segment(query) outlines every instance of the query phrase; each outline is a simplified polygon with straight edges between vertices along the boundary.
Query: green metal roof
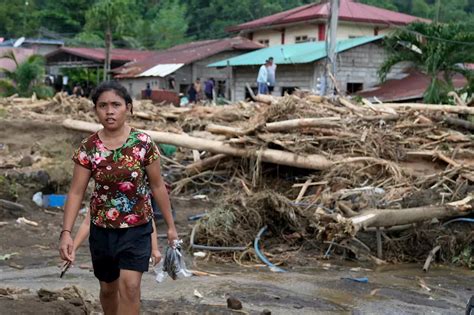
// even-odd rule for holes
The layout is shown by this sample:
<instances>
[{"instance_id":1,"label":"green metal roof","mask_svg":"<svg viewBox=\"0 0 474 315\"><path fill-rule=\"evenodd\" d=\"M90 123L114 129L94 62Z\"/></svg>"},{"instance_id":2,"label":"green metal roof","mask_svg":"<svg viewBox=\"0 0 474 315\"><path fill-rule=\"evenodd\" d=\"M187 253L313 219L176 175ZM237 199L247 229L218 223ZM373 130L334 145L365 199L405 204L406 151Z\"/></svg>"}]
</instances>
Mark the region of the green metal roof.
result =
<instances>
[{"instance_id":1,"label":"green metal roof","mask_svg":"<svg viewBox=\"0 0 474 315\"><path fill-rule=\"evenodd\" d=\"M319 42L311 42L296 44L281 45L273 46L261 49L235 57L217 62L208 65L208 67L224 67L228 65L234 66L260 65L264 64L266 59L273 56L275 64L294 64L309 63L326 57L326 50L324 40ZM337 42L336 50L338 53L349 49L375 41L380 39L384 36L370 36L368 37L359 37L351 39L341 40Z\"/></svg>"}]
</instances>

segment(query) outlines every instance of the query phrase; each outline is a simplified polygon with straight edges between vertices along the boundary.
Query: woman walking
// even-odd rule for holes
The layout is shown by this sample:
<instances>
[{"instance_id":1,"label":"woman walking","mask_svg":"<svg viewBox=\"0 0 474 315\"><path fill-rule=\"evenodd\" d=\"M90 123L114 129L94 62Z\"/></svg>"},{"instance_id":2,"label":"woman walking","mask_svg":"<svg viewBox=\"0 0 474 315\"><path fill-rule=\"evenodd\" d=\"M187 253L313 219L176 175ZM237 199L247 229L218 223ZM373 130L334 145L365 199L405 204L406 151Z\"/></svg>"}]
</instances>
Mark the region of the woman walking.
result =
<instances>
[{"instance_id":1,"label":"woman walking","mask_svg":"<svg viewBox=\"0 0 474 315\"><path fill-rule=\"evenodd\" d=\"M170 201L160 171L159 150L148 135L131 127L126 123L128 115L132 112L132 100L124 87L114 81L103 82L93 93L92 99L97 117L104 128L85 139L75 153L72 159L75 163L72 182L68 195L64 211L63 227L60 236L60 255L63 260L74 262L74 247L71 233L90 178L94 178L95 184L90 203L91 223L89 241L94 273L100 283L100 300L105 314L138 314L140 309L140 286L143 272L148 270L151 248L152 219L153 215L150 199L152 194L161 211L168 228L167 234L169 243L178 238L170 209Z\"/></svg>"}]
</instances>

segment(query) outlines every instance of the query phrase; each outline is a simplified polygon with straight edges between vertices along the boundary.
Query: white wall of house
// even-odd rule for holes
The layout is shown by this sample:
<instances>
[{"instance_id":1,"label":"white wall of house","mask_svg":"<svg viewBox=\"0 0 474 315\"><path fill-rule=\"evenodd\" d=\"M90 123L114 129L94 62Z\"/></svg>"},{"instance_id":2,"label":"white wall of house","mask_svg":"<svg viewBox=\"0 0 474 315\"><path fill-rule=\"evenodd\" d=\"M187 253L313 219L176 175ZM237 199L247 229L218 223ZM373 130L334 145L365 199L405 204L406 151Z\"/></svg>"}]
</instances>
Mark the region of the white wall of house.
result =
<instances>
[{"instance_id":1,"label":"white wall of house","mask_svg":"<svg viewBox=\"0 0 474 315\"><path fill-rule=\"evenodd\" d=\"M357 84L362 84L362 88L365 89L375 86L379 83L377 72L383 62L386 58L387 54L380 43L369 43L346 51L339 54L337 58L338 63L337 68L337 80L340 90L345 94L348 83ZM300 64L294 65L278 65L276 75L276 86L273 95L282 95L282 91L286 88L294 87L299 89L314 90L316 89L317 78L322 77L324 69L324 61L322 60L315 63ZM256 79L259 66L234 67L234 81L233 88L235 96L234 100L243 100L246 94L245 87L246 82L252 87L256 87ZM400 78L404 76L403 69L407 67L407 64L400 64L393 68L388 77L389 78Z\"/></svg>"},{"instance_id":2,"label":"white wall of house","mask_svg":"<svg viewBox=\"0 0 474 315\"><path fill-rule=\"evenodd\" d=\"M338 39L345 39L364 36L374 36L376 25L361 23L342 22L338 23L337 36ZM318 27L318 22L316 21L311 23L297 24L285 27L285 44L294 44L297 36L308 36L309 40L311 38L318 40L318 36L319 32ZM269 46L280 45L281 43L281 30L283 26L273 28L253 31L252 37L255 42L259 42L261 40L269 40ZM396 28L389 28L385 27L379 27L378 35L385 35L390 33ZM327 34L327 30L325 28L325 34ZM246 35L248 38L249 34Z\"/></svg>"},{"instance_id":3,"label":"white wall of house","mask_svg":"<svg viewBox=\"0 0 474 315\"><path fill-rule=\"evenodd\" d=\"M253 37L253 41L258 43L262 41L267 41L268 39L269 43L268 46L280 45L281 43L281 32L275 29L269 29L267 30L261 30L254 32Z\"/></svg>"},{"instance_id":4,"label":"white wall of house","mask_svg":"<svg viewBox=\"0 0 474 315\"><path fill-rule=\"evenodd\" d=\"M374 30L375 26L371 25L364 24L358 23L344 23L342 22L338 24L337 33L337 38L340 39L345 39L357 37L368 36L374 36Z\"/></svg>"},{"instance_id":5,"label":"white wall of house","mask_svg":"<svg viewBox=\"0 0 474 315\"><path fill-rule=\"evenodd\" d=\"M307 36L309 40L310 39L314 39L316 42L318 39L318 32L319 32L317 24L298 24L300 25L296 25L289 27L285 28L285 44L295 44L296 42L296 37Z\"/></svg>"}]
</instances>

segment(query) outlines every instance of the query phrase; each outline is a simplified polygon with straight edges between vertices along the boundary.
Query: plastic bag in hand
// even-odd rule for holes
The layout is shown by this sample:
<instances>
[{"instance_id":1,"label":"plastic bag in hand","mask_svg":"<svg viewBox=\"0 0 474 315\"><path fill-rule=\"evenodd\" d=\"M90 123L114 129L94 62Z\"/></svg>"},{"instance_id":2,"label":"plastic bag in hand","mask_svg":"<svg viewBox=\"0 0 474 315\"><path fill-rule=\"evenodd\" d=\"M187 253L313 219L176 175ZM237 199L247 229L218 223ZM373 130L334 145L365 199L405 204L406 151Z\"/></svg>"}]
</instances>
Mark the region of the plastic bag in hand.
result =
<instances>
[{"instance_id":1,"label":"plastic bag in hand","mask_svg":"<svg viewBox=\"0 0 474 315\"><path fill-rule=\"evenodd\" d=\"M181 252L181 248L182 240L174 240L172 245L166 248L165 256L155 268L156 278L156 282L162 282L167 274L174 280L184 277L189 277L193 274L187 270L185 265L184 258Z\"/></svg>"}]
</instances>

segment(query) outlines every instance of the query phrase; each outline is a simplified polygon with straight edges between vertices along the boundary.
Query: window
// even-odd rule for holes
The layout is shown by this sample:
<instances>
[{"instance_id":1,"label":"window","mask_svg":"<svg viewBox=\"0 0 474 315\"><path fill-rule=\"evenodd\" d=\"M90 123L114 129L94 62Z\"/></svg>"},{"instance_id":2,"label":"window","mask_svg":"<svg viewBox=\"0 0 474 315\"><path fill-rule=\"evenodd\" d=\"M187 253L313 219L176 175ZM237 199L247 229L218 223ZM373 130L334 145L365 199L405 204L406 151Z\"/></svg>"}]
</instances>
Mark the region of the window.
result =
<instances>
[{"instance_id":1,"label":"window","mask_svg":"<svg viewBox=\"0 0 474 315\"><path fill-rule=\"evenodd\" d=\"M297 89L299 88L297 87L282 87L281 90L281 96L284 96L285 94L285 93L289 95L290 95Z\"/></svg>"},{"instance_id":2,"label":"window","mask_svg":"<svg viewBox=\"0 0 474 315\"><path fill-rule=\"evenodd\" d=\"M363 83L356 83L348 82L346 88L346 93L348 94L352 94L357 92L363 90Z\"/></svg>"},{"instance_id":3,"label":"window","mask_svg":"<svg viewBox=\"0 0 474 315\"><path fill-rule=\"evenodd\" d=\"M351 39L362 37L364 36L356 35L349 35L348 38Z\"/></svg>"},{"instance_id":4,"label":"window","mask_svg":"<svg viewBox=\"0 0 474 315\"><path fill-rule=\"evenodd\" d=\"M261 39L263 40L258 40L259 43L263 45L268 47L269 45L269 39Z\"/></svg>"},{"instance_id":5,"label":"window","mask_svg":"<svg viewBox=\"0 0 474 315\"><path fill-rule=\"evenodd\" d=\"M299 36L296 36L295 39L295 43L299 43L308 42L309 40L307 35L303 35Z\"/></svg>"}]
</instances>

